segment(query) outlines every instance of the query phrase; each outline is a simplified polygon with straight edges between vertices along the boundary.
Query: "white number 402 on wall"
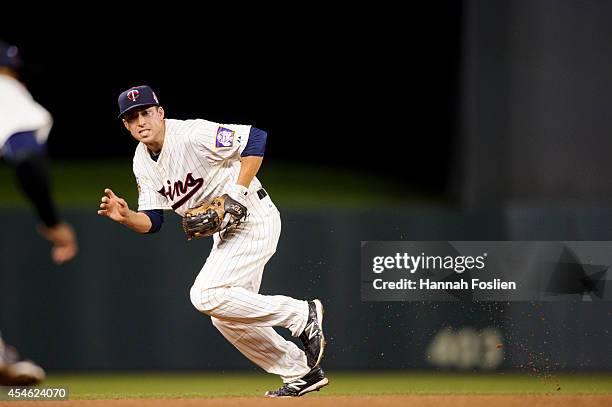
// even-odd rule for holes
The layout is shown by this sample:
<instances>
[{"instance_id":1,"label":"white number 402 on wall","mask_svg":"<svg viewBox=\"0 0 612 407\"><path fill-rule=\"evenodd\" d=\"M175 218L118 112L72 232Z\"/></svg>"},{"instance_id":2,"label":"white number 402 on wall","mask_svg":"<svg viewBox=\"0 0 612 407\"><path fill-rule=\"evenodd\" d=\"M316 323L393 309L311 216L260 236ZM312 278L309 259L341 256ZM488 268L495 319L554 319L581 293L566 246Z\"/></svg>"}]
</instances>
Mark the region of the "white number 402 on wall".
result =
<instances>
[{"instance_id":1,"label":"white number 402 on wall","mask_svg":"<svg viewBox=\"0 0 612 407\"><path fill-rule=\"evenodd\" d=\"M452 328L448 327L439 331L428 347L426 357L429 363L439 367L450 368L467 369L478 368L486 370L494 369L500 366L504 359L503 336L499 330L495 328L485 328L479 331L466 327L455 331Z\"/></svg>"}]
</instances>

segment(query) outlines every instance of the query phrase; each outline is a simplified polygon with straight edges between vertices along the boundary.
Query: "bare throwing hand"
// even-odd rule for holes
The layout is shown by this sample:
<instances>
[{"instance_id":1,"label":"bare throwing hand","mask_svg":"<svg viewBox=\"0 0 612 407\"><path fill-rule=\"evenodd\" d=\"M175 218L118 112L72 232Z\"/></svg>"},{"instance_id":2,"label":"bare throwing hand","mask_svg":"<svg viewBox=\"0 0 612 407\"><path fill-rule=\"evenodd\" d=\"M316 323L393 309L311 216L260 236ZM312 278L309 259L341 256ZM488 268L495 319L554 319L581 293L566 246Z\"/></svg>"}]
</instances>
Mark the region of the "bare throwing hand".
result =
<instances>
[{"instance_id":1,"label":"bare throwing hand","mask_svg":"<svg viewBox=\"0 0 612 407\"><path fill-rule=\"evenodd\" d=\"M123 223L127 220L130 213L130 210L127 203L124 199L117 197L112 190L108 188L104 190L105 194L101 199L100 209L97 213L100 215L105 216L119 223Z\"/></svg>"}]
</instances>

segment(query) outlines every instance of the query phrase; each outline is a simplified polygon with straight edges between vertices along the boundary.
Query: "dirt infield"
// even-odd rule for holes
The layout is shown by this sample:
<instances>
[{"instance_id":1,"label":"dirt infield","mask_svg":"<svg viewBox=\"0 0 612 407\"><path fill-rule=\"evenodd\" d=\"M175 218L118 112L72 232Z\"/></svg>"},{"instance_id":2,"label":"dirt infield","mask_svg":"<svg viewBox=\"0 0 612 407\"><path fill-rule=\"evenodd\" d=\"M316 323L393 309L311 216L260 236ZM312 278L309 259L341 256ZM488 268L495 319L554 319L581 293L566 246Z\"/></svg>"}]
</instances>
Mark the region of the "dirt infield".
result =
<instances>
[{"instance_id":1,"label":"dirt infield","mask_svg":"<svg viewBox=\"0 0 612 407\"><path fill-rule=\"evenodd\" d=\"M240 397L216 398L148 399L92 400L79 400L55 402L49 401L36 402L32 401L18 401L0 402L0 405L10 407L33 407L37 406L46 407L70 407L74 406L95 407L109 406L114 407L193 407L197 406L212 407L228 407L232 406L253 407L277 405L305 406L314 407L347 407L357 406L380 407L436 407L440 406L465 407L501 407L522 405L551 407L562 406L574 406L603 407L612 405L612 395L458 395L416 395L414 396L328 396L316 397L308 396L296 399L272 399L261 397L244 398Z\"/></svg>"}]
</instances>

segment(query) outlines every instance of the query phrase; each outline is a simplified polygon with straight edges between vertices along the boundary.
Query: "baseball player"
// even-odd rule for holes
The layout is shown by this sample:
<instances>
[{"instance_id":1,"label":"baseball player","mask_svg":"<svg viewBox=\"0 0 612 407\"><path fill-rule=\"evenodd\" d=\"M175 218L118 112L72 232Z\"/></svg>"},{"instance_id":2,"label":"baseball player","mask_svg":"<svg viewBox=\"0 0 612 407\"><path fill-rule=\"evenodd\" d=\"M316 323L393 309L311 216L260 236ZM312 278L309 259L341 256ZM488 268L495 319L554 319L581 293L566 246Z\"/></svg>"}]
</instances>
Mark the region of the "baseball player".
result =
<instances>
[{"instance_id":1,"label":"baseball player","mask_svg":"<svg viewBox=\"0 0 612 407\"><path fill-rule=\"evenodd\" d=\"M321 388L329 382L320 366L325 344L322 327L323 307L319 300L303 301L280 295L272 296L258 294L265 264L275 252L281 229L280 214L267 192L255 176L262 164L267 133L249 125L227 125L200 119L192 120L167 119L155 93L149 86L137 86L122 92L118 99L120 117L125 127L139 143L134 154L133 169L139 190L138 211L132 211L125 200L119 197L110 189L106 189L98 213L141 233L157 233L162 226L164 210L172 210L182 217L192 208L221 196L228 212L218 220L226 225L239 221L239 226L215 235L212 249L190 291L191 302L197 310L210 316L213 324L241 353L266 371L280 376L285 384L277 390L265 393L270 397L296 397ZM303 352L292 342L286 340L274 330L275 325L289 329L294 337L300 337L304 347Z\"/></svg>"},{"instance_id":2,"label":"baseball player","mask_svg":"<svg viewBox=\"0 0 612 407\"><path fill-rule=\"evenodd\" d=\"M70 260L77 254L77 245L74 231L69 224L61 221L50 193L48 178L45 162L44 144L52 125L52 117L43 107L34 101L30 93L18 79L18 72L22 62L16 47L0 41L0 154L15 171L19 186L33 205L40 220L39 232L52 244L51 257L55 263L60 264ZM44 370L30 361L21 361L15 348L7 346L0 337L0 385L18 385L35 384L45 377Z\"/></svg>"}]
</instances>

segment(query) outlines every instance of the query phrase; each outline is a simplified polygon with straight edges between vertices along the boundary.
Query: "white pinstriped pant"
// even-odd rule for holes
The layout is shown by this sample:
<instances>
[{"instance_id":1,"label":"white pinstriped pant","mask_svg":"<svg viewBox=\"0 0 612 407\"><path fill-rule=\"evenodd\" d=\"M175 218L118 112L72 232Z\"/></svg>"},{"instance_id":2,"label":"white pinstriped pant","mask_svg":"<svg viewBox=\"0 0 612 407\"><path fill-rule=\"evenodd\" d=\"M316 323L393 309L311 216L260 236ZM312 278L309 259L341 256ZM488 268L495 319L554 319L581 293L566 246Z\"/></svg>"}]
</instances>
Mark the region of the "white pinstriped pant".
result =
<instances>
[{"instance_id":1,"label":"white pinstriped pant","mask_svg":"<svg viewBox=\"0 0 612 407\"><path fill-rule=\"evenodd\" d=\"M265 265L270 258L275 253L281 229L280 214L268 196L261 200L253 193L248 202L249 216L246 222L235 232L224 236L223 241L215 234L213 247L190 292L191 302L201 312L211 316L213 325L244 355L267 372L281 376L285 383L301 377L309 371L304 352L292 342L286 340L275 331L273 327L277 326L289 329L294 337L302 332L307 321L308 309L307 302L280 295L271 296L258 294Z\"/></svg>"}]
</instances>

